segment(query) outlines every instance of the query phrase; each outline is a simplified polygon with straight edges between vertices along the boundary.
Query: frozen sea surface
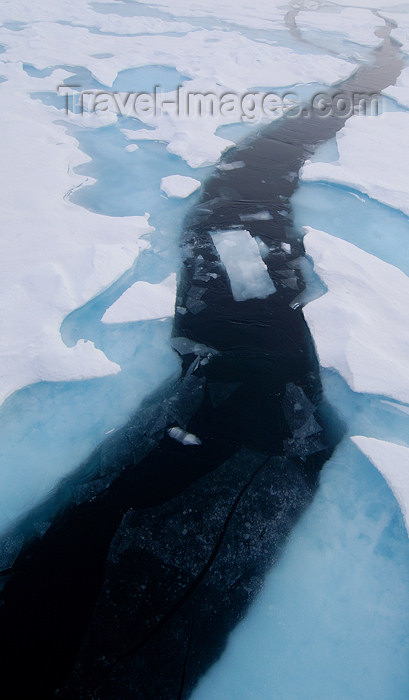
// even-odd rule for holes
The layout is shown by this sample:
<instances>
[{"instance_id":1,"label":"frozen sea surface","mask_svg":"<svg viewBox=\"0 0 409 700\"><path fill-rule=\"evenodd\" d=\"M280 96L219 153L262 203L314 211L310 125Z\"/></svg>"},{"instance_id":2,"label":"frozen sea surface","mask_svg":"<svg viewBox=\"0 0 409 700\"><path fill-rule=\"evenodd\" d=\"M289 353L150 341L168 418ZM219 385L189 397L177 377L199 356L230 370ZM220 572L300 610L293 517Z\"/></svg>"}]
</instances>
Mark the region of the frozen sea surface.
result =
<instances>
[{"instance_id":1,"label":"frozen sea surface","mask_svg":"<svg viewBox=\"0 0 409 700\"><path fill-rule=\"evenodd\" d=\"M202 91L241 91L259 86L276 90L297 89L303 97L349 77L360 63L371 64L373 47L382 45L385 17L397 24L391 33L408 53L409 14L394 1L344 0L318 9L267 2L176 0L83 3L61 0L39 6L22 0L4 0L2 7L0 88L3 110L4 210L1 301L2 340L0 453L1 531L6 530L57 489L108 435L116 436L146 398L189 366L206 368L217 354L212 344L171 336L176 274L180 271L179 238L185 218L221 156L249 134L260 137L264 124L240 123L232 117L180 121L171 109L156 119L139 120L114 114L78 116L64 113L64 99L56 94L57 84L75 84L93 90L150 90L158 83L171 99L180 83ZM354 117L306 163L298 188L296 168L290 177L296 236L277 246L267 233L287 220L289 207L274 218L269 209L274 192L242 212L235 225L240 235L248 228L255 240L247 256L258 281L256 285L238 256L219 254L233 289L246 304L291 297L303 305L319 353L324 394L342 419L346 436L325 468L316 498L293 531L279 562L268 574L258 598L227 642L227 647L193 693L193 698L315 699L323 696L343 700L407 700L409 645L408 543L402 512L407 517L408 426L406 304L408 278L407 133L408 67L384 93L395 102L393 110L377 117ZM241 399L240 436L258 439L266 422L248 403L236 375L226 378L221 371L214 381L208 399L213 409ZM197 259L196 283L175 302L179 327L209 305L203 285L221 285L221 265L205 276ZM166 437L184 464L190 449L201 455L200 424L190 430L176 413ZM173 564L186 534L176 515L169 515L174 534ZM240 149L218 167L220 174L242 171ZM295 259L305 225L324 234L307 233L306 246L312 263ZM317 437L317 425L310 415L298 428L310 446ZM203 529L219 522L228 498L212 516L202 507ZM217 428L229 440L229 425L222 407ZM245 454L239 463L244 472L255 458ZM216 217L215 230L223 231L223 206ZM298 296L301 272L307 282L307 292ZM157 514L157 540L166 529ZM196 388L183 399L193 406ZM154 418L155 430L163 430L162 418ZM280 268L289 257L293 268ZM268 433L274 442L276 425Z\"/></svg>"}]
</instances>

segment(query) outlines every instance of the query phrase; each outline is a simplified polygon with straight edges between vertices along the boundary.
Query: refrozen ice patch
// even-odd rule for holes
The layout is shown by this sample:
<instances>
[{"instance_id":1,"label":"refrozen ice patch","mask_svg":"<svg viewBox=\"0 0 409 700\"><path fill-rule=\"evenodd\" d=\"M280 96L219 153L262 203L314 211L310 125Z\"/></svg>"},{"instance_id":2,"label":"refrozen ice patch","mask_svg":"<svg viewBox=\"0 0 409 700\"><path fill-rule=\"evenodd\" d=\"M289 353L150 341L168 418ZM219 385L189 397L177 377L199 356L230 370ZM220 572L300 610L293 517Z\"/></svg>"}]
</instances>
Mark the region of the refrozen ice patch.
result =
<instances>
[{"instance_id":1,"label":"refrozen ice patch","mask_svg":"<svg viewBox=\"0 0 409 700\"><path fill-rule=\"evenodd\" d=\"M172 175L162 178L160 186L161 190L169 197L182 198L186 198L196 191L201 185L200 181L194 178L180 175Z\"/></svg>"},{"instance_id":2,"label":"refrozen ice patch","mask_svg":"<svg viewBox=\"0 0 409 700\"><path fill-rule=\"evenodd\" d=\"M221 231L211 234L215 246L222 262L226 269L230 282L234 299L238 302L253 298L265 298L276 291L275 286L269 275L267 268L262 258L257 242L247 230L231 230L229 231Z\"/></svg>"},{"instance_id":3,"label":"refrozen ice patch","mask_svg":"<svg viewBox=\"0 0 409 700\"><path fill-rule=\"evenodd\" d=\"M122 294L106 311L102 318L102 323L127 323L145 320L151 320L160 318L173 317L176 297L176 274L172 273L162 282L158 284L153 284L143 281L137 281Z\"/></svg>"},{"instance_id":4,"label":"refrozen ice patch","mask_svg":"<svg viewBox=\"0 0 409 700\"><path fill-rule=\"evenodd\" d=\"M395 496L401 508L407 530L409 535L409 448L403 446L377 439L363 436L351 436L353 441L379 471L384 477Z\"/></svg>"},{"instance_id":5,"label":"refrozen ice patch","mask_svg":"<svg viewBox=\"0 0 409 700\"><path fill-rule=\"evenodd\" d=\"M409 132L409 113L399 112L386 112L379 116L352 116L336 136L339 159L332 163L306 162L300 171L300 178L306 181L331 181L357 189L385 204L398 209L409 215L409 141L401 136Z\"/></svg>"},{"instance_id":6,"label":"refrozen ice patch","mask_svg":"<svg viewBox=\"0 0 409 700\"><path fill-rule=\"evenodd\" d=\"M384 21L368 9L363 9L354 7L350 7L337 12L303 11L299 12L296 17L296 23L303 33L309 30L340 34L347 40L361 45L370 46L378 46L383 40L375 35L376 29L384 26Z\"/></svg>"},{"instance_id":7,"label":"refrozen ice patch","mask_svg":"<svg viewBox=\"0 0 409 700\"><path fill-rule=\"evenodd\" d=\"M315 342L320 362L323 367L332 368L339 372L354 391L387 396L409 404L409 376L407 371L409 352L409 278L397 268L385 262L347 242L320 231L306 227L304 241L307 254L313 259L314 269L329 290L324 295L308 304L303 311Z\"/></svg>"}]
</instances>

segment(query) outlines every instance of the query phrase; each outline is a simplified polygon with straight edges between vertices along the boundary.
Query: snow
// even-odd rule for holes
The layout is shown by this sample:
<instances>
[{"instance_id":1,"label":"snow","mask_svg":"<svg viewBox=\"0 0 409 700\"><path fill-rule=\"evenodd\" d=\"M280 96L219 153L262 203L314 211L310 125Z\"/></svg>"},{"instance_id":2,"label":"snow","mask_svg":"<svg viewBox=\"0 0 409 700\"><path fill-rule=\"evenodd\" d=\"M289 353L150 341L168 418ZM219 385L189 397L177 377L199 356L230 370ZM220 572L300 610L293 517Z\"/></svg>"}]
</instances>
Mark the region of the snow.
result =
<instances>
[{"instance_id":1,"label":"snow","mask_svg":"<svg viewBox=\"0 0 409 700\"><path fill-rule=\"evenodd\" d=\"M338 371L354 391L381 395L409 404L409 376L407 371L409 352L409 279L402 271L349 243L323 232L306 227L304 242L307 254L313 259L314 270L329 290L319 298L312 301L304 308L304 315L312 333L321 365Z\"/></svg>"},{"instance_id":2,"label":"snow","mask_svg":"<svg viewBox=\"0 0 409 700\"><path fill-rule=\"evenodd\" d=\"M162 178L160 188L169 197L182 198L186 198L196 191L201 185L200 181L194 178L180 175L173 175Z\"/></svg>"},{"instance_id":3,"label":"snow","mask_svg":"<svg viewBox=\"0 0 409 700\"><path fill-rule=\"evenodd\" d=\"M217 251L229 277L233 295L236 301L242 301L253 298L265 298L276 291L274 284L269 276L267 268L261 256L257 242L247 230L232 230L230 231L221 231L211 234Z\"/></svg>"},{"instance_id":4,"label":"snow","mask_svg":"<svg viewBox=\"0 0 409 700\"><path fill-rule=\"evenodd\" d=\"M381 473L390 487L396 498L401 508L404 518L407 530L409 535L409 448L381 440L362 436L353 436L351 439Z\"/></svg>"},{"instance_id":5,"label":"snow","mask_svg":"<svg viewBox=\"0 0 409 700\"><path fill-rule=\"evenodd\" d=\"M369 46L378 46L383 40L375 35L375 31L379 28L384 26L384 21L368 9L349 7L338 12L328 11L302 11L297 14L296 19L296 23L303 33L309 30L341 34L346 39L357 44Z\"/></svg>"},{"instance_id":6,"label":"snow","mask_svg":"<svg viewBox=\"0 0 409 700\"><path fill-rule=\"evenodd\" d=\"M62 20L87 27L93 28L109 34L130 34L161 33L169 31L182 32L192 29L192 25L184 22L166 21L157 17L143 16L123 16L115 12L101 12L90 8L91 3L73 2L69 0L55 0L51 3L40 3L36 5L25 0L2 0L2 19L3 23L21 22L26 25L35 22L57 23ZM110 10L114 4L109 0L99 0L98 4L101 6L105 3Z\"/></svg>"},{"instance_id":7,"label":"snow","mask_svg":"<svg viewBox=\"0 0 409 700\"><path fill-rule=\"evenodd\" d=\"M409 214L409 141L401 136L409 132L409 113L401 112L386 112L378 116L352 116L336 136L339 158L334 162L315 162L307 161L300 172L300 178L306 181L329 181L355 188L381 202Z\"/></svg>"},{"instance_id":8,"label":"snow","mask_svg":"<svg viewBox=\"0 0 409 700\"><path fill-rule=\"evenodd\" d=\"M2 205L2 253L0 261L0 314L2 330L0 341L0 403L17 389L34 382L82 379L86 377L98 377L118 372L119 367L90 343L66 347L58 331L63 319L72 311L109 286L130 267L141 250L149 244L139 238L152 230L147 216L125 217L113 221L110 217L96 215L74 205L68 198L70 191L84 184L85 178L74 173L74 168L88 159L77 150L77 140L68 134L63 124L55 122L56 110L31 99L28 92L40 86L54 85L68 74L58 69L47 78L37 79L29 78L19 64L8 63L2 68L8 80L0 84L0 94L2 102L2 156L4 165L0 175L0 188Z\"/></svg>"},{"instance_id":9,"label":"snow","mask_svg":"<svg viewBox=\"0 0 409 700\"><path fill-rule=\"evenodd\" d=\"M176 297L176 273L171 273L162 283L154 284L143 281L137 281L130 287L107 309L102 318L102 323L128 323L138 321L169 317L173 317Z\"/></svg>"}]
</instances>

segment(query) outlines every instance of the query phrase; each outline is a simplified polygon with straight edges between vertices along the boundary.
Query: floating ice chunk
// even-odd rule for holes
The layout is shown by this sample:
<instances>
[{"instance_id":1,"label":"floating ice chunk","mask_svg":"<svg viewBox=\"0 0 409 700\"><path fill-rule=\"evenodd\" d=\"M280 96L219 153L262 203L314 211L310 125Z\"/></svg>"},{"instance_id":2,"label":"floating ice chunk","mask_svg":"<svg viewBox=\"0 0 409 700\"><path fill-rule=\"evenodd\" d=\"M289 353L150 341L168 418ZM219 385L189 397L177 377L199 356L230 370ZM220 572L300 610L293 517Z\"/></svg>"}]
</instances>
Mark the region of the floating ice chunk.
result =
<instances>
[{"instance_id":1,"label":"floating ice chunk","mask_svg":"<svg viewBox=\"0 0 409 700\"><path fill-rule=\"evenodd\" d=\"M259 212L248 214L240 214L240 219L242 222L249 221L262 221L271 220L274 218L273 217L269 211L265 210Z\"/></svg>"},{"instance_id":2,"label":"floating ice chunk","mask_svg":"<svg viewBox=\"0 0 409 700\"><path fill-rule=\"evenodd\" d=\"M398 209L409 215L409 141L401 136L409 132L409 113L399 112L386 112L379 116L351 117L336 137L339 155L339 159L333 163L307 162L300 171L300 177L306 181L330 181L356 188L373 198Z\"/></svg>"},{"instance_id":3,"label":"floating ice chunk","mask_svg":"<svg viewBox=\"0 0 409 700\"><path fill-rule=\"evenodd\" d=\"M174 427L168 430L169 436L179 442L186 446L197 446L202 444L201 440L193 434L189 433L178 427Z\"/></svg>"},{"instance_id":4,"label":"floating ice chunk","mask_svg":"<svg viewBox=\"0 0 409 700\"><path fill-rule=\"evenodd\" d=\"M256 241L247 230L237 230L221 231L211 234L217 251L229 277L233 295L236 301L242 301L253 298L265 298L276 291L275 286L270 277L266 266L262 258Z\"/></svg>"},{"instance_id":5,"label":"floating ice chunk","mask_svg":"<svg viewBox=\"0 0 409 700\"><path fill-rule=\"evenodd\" d=\"M199 120L190 119L189 121L184 122L185 128L179 128L169 139L169 144L167 148L169 152L182 158L193 168L202 167L216 163L219 159L223 152L235 145L233 141L225 139L210 132L211 124L207 124L207 132L203 127L203 119L201 123L195 123ZM213 129L218 128L215 123Z\"/></svg>"},{"instance_id":6,"label":"floating ice chunk","mask_svg":"<svg viewBox=\"0 0 409 700\"><path fill-rule=\"evenodd\" d=\"M347 242L320 231L308 228L304 241L306 251L313 259L315 271L326 285L328 291L308 304L303 311L316 345L321 366L334 368L341 374L354 391L388 396L404 403L409 403L409 377L408 373L409 341L409 278L397 268L385 262Z\"/></svg>"},{"instance_id":7,"label":"floating ice chunk","mask_svg":"<svg viewBox=\"0 0 409 700\"><path fill-rule=\"evenodd\" d=\"M139 149L139 146L136 144L130 144L125 147L125 150L129 152L133 152Z\"/></svg>"},{"instance_id":8,"label":"floating ice chunk","mask_svg":"<svg viewBox=\"0 0 409 700\"><path fill-rule=\"evenodd\" d=\"M176 293L176 273L171 273L164 281L158 284L153 284L143 281L137 281L122 294L106 311L102 318L102 323L127 323L144 320L148 320L160 318L172 317L174 312Z\"/></svg>"},{"instance_id":9,"label":"floating ice chunk","mask_svg":"<svg viewBox=\"0 0 409 700\"><path fill-rule=\"evenodd\" d=\"M396 498L401 508L407 530L409 535L409 448L403 446L377 439L361 436L353 436L351 439L381 473L390 487Z\"/></svg>"},{"instance_id":10,"label":"floating ice chunk","mask_svg":"<svg viewBox=\"0 0 409 700\"><path fill-rule=\"evenodd\" d=\"M290 244L285 242L281 242L281 247L286 253L291 254L291 246Z\"/></svg>"},{"instance_id":11,"label":"floating ice chunk","mask_svg":"<svg viewBox=\"0 0 409 700\"><path fill-rule=\"evenodd\" d=\"M187 309L193 314L199 313L206 308L206 303L202 299L208 289L193 285L189 288L185 303Z\"/></svg>"},{"instance_id":12,"label":"floating ice chunk","mask_svg":"<svg viewBox=\"0 0 409 700\"><path fill-rule=\"evenodd\" d=\"M189 196L201 186L201 182L195 178L178 175L173 175L162 178L160 186L161 190L169 197L181 198L185 198Z\"/></svg>"}]
</instances>

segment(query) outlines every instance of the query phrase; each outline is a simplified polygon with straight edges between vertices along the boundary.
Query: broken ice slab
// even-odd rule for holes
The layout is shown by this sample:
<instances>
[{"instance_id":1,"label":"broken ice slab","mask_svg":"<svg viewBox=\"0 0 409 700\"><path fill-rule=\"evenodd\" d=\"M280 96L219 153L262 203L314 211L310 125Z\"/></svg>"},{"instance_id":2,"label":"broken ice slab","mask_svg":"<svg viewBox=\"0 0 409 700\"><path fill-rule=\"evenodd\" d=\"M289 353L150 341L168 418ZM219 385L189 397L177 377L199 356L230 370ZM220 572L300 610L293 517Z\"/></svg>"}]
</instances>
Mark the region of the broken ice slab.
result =
<instances>
[{"instance_id":1,"label":"broken ice slab","mask_svg":"<svg viewBox=\"0 0 409 700\"><path fill-rule=\"evenodd\" d=\"M215 232L211 234L213 241L222 263L226 269L229 278L233 296L236 301L243 301L254 298L265 298L274 293L276 289L274 284L270 277L256 241L247 230L240 229Z\"/></svg>"},{"instance_id":2,"label":"broken ice slab","mask_svg":"<svg viewBox=\"0 0 409 700\"><path fill-rule=\"evenodd\" d=\"M193 314L199 313L206 308L206 303L202 299L202 298L206 292L206 288L194 286L192 285L189 289L186 299L185 304L186 308Z\"/></svg>"},{"instance_id":3,"label":"broken ice slab","mask_svg":"<svg viewBox=\"0 0 409 700\"><path fill-rule=\"evenodd\" d=\"M182 356L189 354L194 354L201 357L206 357L210 355L218 354L217 350L211 347L194 341L188 338L182 337L172 337L171 340L171 345L175 351L179 353Z\"/></svg>"}]
</instances>

